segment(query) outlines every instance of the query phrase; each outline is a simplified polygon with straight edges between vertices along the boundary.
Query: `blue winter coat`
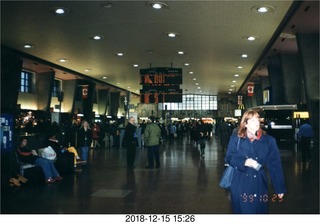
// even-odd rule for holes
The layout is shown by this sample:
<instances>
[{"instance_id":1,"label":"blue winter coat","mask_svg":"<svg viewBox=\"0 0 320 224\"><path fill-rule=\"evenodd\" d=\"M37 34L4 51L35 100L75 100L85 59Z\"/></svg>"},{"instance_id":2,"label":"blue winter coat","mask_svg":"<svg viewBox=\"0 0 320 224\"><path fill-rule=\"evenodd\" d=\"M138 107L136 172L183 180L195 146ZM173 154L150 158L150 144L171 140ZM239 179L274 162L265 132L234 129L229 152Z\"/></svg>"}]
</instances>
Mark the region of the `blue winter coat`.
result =
<instances>
[{"instance_id":1,"label":"blue winter coat","mask_svg":"<svg viewBox=\"0 0 320 224\"><path fill-rule=\"evenodd\" d=\"M240 214L261 214L268 213L268 202L274 202L279 203L280 199L277 198L277 194L284 193L286 192L280 154L275 140L272 136L266 135L262 135L261 138L252 142L247 138L240 138L238 150L237 148L238 138L237 134L233 134L231 137L229 142L225 160L229 164L235 168L234 176L230 190L233 213ZM244 165L247 158L252 158L263 166L258 170ZM269 172L274 192L272 195L268 194L268 181L266 173L267 171Z\"/></svg>"}]
</instances>

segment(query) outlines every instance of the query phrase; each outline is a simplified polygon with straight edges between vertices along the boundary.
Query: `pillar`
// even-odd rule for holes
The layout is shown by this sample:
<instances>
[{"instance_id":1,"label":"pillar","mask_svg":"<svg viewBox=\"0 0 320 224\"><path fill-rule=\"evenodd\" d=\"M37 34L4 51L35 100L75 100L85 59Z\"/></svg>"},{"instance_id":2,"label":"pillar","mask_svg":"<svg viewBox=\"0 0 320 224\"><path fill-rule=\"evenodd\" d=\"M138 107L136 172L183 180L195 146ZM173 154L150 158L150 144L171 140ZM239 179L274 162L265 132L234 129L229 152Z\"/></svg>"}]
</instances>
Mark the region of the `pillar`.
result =
<instances>
[{"instance_id":1,"label":"pillar","mask_svg":"<svg viewBox=\"0 0 320 224\"><path fill-rule=\"evenodd\" d=\"M297 40L298 48L300 54L302 65L302 76L305 92L307 103L307 107L309 112L310 118L310 123L314 130L314 136L315 149L319 151L319 34L307 34L297 33L296 36Z\"/></svg>"}]
</instances>

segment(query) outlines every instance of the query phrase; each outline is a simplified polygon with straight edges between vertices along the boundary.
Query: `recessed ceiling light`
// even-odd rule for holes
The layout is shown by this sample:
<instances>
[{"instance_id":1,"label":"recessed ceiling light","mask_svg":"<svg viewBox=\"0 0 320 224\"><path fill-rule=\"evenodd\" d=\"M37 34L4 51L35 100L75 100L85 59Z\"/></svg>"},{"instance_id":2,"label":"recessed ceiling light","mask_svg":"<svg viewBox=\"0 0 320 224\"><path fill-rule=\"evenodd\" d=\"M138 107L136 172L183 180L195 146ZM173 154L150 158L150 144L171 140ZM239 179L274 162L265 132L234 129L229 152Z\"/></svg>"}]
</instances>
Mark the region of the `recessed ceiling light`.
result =
<instances>
[{"instance_id":1,"label":"recessed ceiling light","mask_svg":"<svg viewBox=\"0 0 320 224\"><path fill-rule=\"evenodd\" d=\"M195 85L199 85L199 83L195 83Z\"/></svg>"},{"instance_id":2,"label":"recessed ceiling light","mask_svg":"<svg viewBox=\"0 0 320 224\"><path fill-rule=\"evenodd\" d=\"M34 45L32 44L25 44L24 47L25 48L29 49L34 47Z\"/></svg>"},{"instance_id":3,"label":"recessed ceiling light","mask_svg":"<svg viewBox=\"0 0 320 224\"><path fill-rule=\"evenodd\" d=\"M240 65L236 67L239 69L242 69L244 67Z\"/></svg>"},{"instance_id":4,"label":"recessed ceiling light","mask_svg":"<svg viewBox=\"0 0 320 224\"><path fill-rule=\"evenodd\" d=\"M274 7L266 5L262 5L264 6L255 6L250 9L255 12L260 14L273 13L274 11Z\"/></svg>"},{"instance_id":5,"label":"recessed ceiling light","mask_svg":"<svg viewBox=\"0 0 320 224\"><path fill-rule=\"evenodd\" d=\"M246 54L242 54L241 57L243 58L247 58L249 56Z\"/></svg>"},{"instance_id":6,"label":"recessed ceiling light","mask_svg":"<svg viewBox=\"0 0 320 224\"><path fill-rule=\"evenodd\" d=\"M129 86L126 88L131 89L131 87Z\"/></svg>"},{"instance_id":7,"label":"recessed ceiling light","mask_svg":"<svg viewBox=\"0 0 320 224\"><path fill-rule=\"evenodd\" d=\"M102 79L107 79L107 76L103 76Z\"/></svg>"},{"instance_id":8,"label":"recessed ceiling light","mask_svg":"<svg viewBox=\"0 0 320 224\"><path fill-rule=\"evenodd\" d=\"M53 7L55 8L51 8L49 11L54 14L57 15L62 15L66 14L70 12L70 9L69 9L65 7Z\"/></svg>"},{"instance_id":9,"label":"recessed ceiling light","mask_svg":"<svg viewBox=\"0 0 320 224\"><path fill-rule=\"evenodd\" d=\"M196 81L197 80L195 76L193 79L193 81Z\"/></svg>"},{"instance_id":10,"label":"recessed ceiling light","mask_svg":"<svg viewBox=\"0 0 320 224\"><path fill-rule=\"evenodd\" d=\"M169 32L168 31L167 36L172 38L180 36L179 35L179 34L175 32Z\"/></svg>"},{"instance_id":11,"label":"recessed ceiling light","mask_svg":"<svg viewBox=\"0 0 320 224\"><path fill-rule=\"evenodd\" d=\"M231 81L234 83L236 83L236 80Z\"/></svg>"},{"instance_id":12,"label":"recessed ceiling light","mask_svg":"<svg viewBox=\"0 0 320 224\"><path fill-rule=\"evenodd\" d=\"M125 55L123 54L125 53L120 52L115 54L120 57Z\"/></svg>"},{"instance_id":13,"label":"recessed ceiling light","mask_svg":"<svg viewBox=\"0 0 320 224\"><path fill-rule=\"evenodd\" d=\"M197 89L201 89L200 85L198 88L197 86Z\"/></svg>"},{"instance_id":14,"label":"recessed ceiling light","mask_svg":"<svg viewBox=\"0 0 320 224\"><path fill-rule=\"evenodd\" d=\"M59 61L63 63L68 62L66 61L70 61L68 59L64 58L60 58Z\"/></svg>"},{"instance_id":15,"label":"recessed ceiling light","mask_svg":"<svg viewBox=\"0 0 320 224\"><path fill-rule=\"evenodd\" d=\"M186 63L183 65L187 66L190 66L190 63Z\"/></svg>"},{"instance_id":16,"label":"recessed ceiling light","mask_svg":"<svg viewBox=\"0 0 320 224\"><path fill-rule=\"evenodd\" d=\"M231 93L232 92L228 92L229 96Z\"/></svg>"},{"instance_id":17,"label":"recessed ceiling light","mask_svg":"<svg viewBox=\"0 0 320 224\"><path fill-rule=\"evenodd\" d=\"M93 35L89 37L91 38L89 39L96 40L100 40L104 38L102 35Z\"/></svg>"},{"instance_id":18,"label":"recessed ceiling light","mask_svg":"<svg viewBox=\"0 0 320 224\"><path fill-rule=\"evenodd\" d=\"M131 66L135 67L139 67L139 65L138 64L134 64Z\"/></svg>"},{"instance_id":19,"label":"recessed ceiling light","mask_svg":"<svg viewBox=\"0 0 320 224\"><path fill-rule=\"evenodd\" d=\"M176 52L180 55L182 55L186 53L183 51L180 51Z\"/></svg>"},{"instance_id":20,"label":"recessed ceiling light","mask_svg":"<svg viewBox=\"0 0 320 224\"><path fill-rule=\"evenodd\" d=\"M239 74L234 74L235 77L239 77Z\"/></svg>"},{"instance_id":21,"label":"recessed ceiling light","mask_svg":"<svg viewBox=\"0 0 320 224\"><path fill-rule=\"evenodd\" d=\"M190 71L189 73L190 75L194 74L194 72Z\"/></svg>"},{"instance_id":22,"label":"recessed ceiling light","mask_svg":"<svg viewBox=\"0 0 320 224\"><path fill-rule=\"evenodd\" d=\"M109 9L113 7L113 4L109 2L104 3L100 4L102 5L102 7Z\"/></svg>"},{"instance_id":23,"label":"recessed ceiling light","mask_svg":"<svg viewBox=\"0 0 320 224\"><path fill-rule=\"evenodd\" d=\"M232 85L230 87L234 88L236 86Z\"/></svg>"},{"instance_id":24,"label":"recessed ceiling light","mask_svg":"<svg viewBox=\"0 0 320 224\"><path fill-rule=\"evenodd\" d=\"M162 2L149 2L148 5L154 9L158 9L156 10L161 9L168 9L168 5L166 3Z\"/></svg>"},{"instance_id":25,"label":"recessed ceiling light","mask_svg":"<svg viewBox=\"0 0 320 224\"><path fill-rule=\"evenodd\" d=\"M92 71L90 70L92 69L86 69L83 71L88 72Z\"/></svg>"}]
</instances>

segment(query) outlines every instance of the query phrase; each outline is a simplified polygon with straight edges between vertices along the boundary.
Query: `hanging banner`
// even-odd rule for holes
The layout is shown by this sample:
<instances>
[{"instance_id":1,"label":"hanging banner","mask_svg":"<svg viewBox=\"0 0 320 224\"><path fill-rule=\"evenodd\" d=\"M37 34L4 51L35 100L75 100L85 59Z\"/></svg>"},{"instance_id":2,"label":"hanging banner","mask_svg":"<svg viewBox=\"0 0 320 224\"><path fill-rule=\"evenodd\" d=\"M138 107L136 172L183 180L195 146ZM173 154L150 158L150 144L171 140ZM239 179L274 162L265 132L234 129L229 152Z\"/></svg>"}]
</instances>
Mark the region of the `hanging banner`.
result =
<instances>
[{"instance_id":1,"label":"hanging banner","mask_svg":"<svg viewBox=\"0 0 320 224\"><path fill-rule=\"evenodd\" d=\"M82 97L83 99L87 99L88 97L88 85L83 85L82 88Z\"/></svg>"},{"instance_id":2,"label":"hanging banner","mask_svg":"<svg viewBox=\"0 0 320 224\"><path fill-rule=\"evenodd\" d=\"M253 96L254 90L254 83L251 82L247 84L247 88L248 96Z\"/></svg>"}]
</instances>

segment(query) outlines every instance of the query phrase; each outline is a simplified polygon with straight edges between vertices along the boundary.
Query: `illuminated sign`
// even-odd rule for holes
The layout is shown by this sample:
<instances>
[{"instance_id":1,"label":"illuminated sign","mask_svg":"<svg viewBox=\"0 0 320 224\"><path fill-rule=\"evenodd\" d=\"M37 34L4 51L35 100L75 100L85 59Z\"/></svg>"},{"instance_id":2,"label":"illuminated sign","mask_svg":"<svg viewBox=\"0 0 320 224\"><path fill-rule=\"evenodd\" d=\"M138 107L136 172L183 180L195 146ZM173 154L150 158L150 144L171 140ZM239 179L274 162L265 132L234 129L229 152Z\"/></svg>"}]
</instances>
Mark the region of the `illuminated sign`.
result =
<instances>
[{"instance_id":1,"label":"illuminated sign","mask_svg":"<svg viewBox=\"0 0 320 224\"><path fill-rule=\"evenodd\" d=\"M182 69L180 68L174 68L160 67L158 68L157 68L140 69L140 84L145 85L157 86L161 86L167 84L182 84Z\"/></svg>"}]
</instances>

